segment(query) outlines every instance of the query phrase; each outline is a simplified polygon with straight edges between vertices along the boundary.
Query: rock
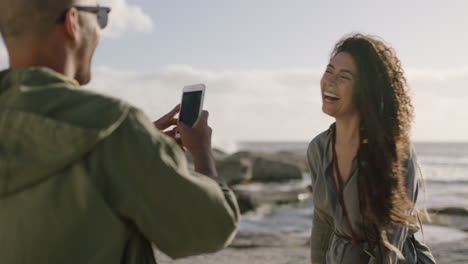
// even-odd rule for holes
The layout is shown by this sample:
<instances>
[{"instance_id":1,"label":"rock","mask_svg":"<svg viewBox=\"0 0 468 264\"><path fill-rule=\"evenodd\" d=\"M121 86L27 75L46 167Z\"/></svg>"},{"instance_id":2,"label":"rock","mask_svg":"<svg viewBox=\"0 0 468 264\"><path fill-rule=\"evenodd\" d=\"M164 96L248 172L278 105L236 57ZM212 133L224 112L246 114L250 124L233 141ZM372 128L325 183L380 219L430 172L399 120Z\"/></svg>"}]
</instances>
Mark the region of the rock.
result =
<instances>
[{"instance_id":1,"label":"rock","mask_svg":"<svg viewBox=\"0 0 468 264\"><path fill-rule=\"evenodd\" d=\"M458 207L445 207L443 208L432 208L428 209L428 212L432 213L449 215L466 216L468 216L468 210L464 208Z\"/></svg>"},{"instance_id":2,"label":"rock","mask_svg":"<svg viewBox=\"0 0 468 264\"><path fill-rule=\"evenodd\" d=\"M217 163L216 166L218 171L219 177L221 177L228 185L232 185L250 181L252 177L252 162L250 159L242 157L228 157L223 160Z\"/></svg>"},{"instance_id":3,"label":"rock","mask_svg":"<svg viewBox=\"0 0 468 264\"><path fill-rule=\"evenodd\" d=\"M286 151L282 151L276 153L272 155L282 160L283 161L288 163L297 165L302 171L306 172L310 172L310 168L306 157L306 153L303 154L305 155L299 155L295 153Z\"/></svg>"},{"instance_id":4,"label":"rock","mask_svg":"<svg viewBox=\"0 0 468 264\"><path fill-rule=\"evenodd\" d=\"M420 214L421 219L424 224L438 225L441 226L451 227L468 232L468 213L465 208L449 207L443 208L433 208L427 209L429 218L425 214Z\"/></svg>"},{"instance_id":5,"label":"rock","mask_svg":"<svg viewBox=\"0 0 468 264\"><path fill-rule=\"evenodd\" d=\"M244 157L262 157L267 158L285 163L293 165L295 165L305 172L309 172L310 170L306 157L306 156L305 152L304 155L299 155L295 153L287 151L273 152L251 152L243 151L235 154L236 155L238 154Z\"/></svg>"},{"instance_id":6,"label":"rock","mask_svg":"<svg viewBox=\"0 0 468 264\"><path fill-rule=\"evenodd\" d=\"M243 214L249 211L255 210L259 205L259 203L250 195L248 193L238 192L234 190L235 195L237 199L237 201L240 211L241 214Z\"/></svg>"},{"instance_id":7,"label":"rock","mask_svg":"<svg viewBox=\"0 0 468 264\"><path fill-rule=\"evenodd\" d=\"M289 185L286 189L284 184L278 183L259 183L235 185L231 187L236 196L242 214L256 209L260 206L266 204L280 205L283 204L291 204L301 202L311 198L311 194L309 190L298 182L297 184Z\"/></svg>"},{"instance_id":8,"label":"rock","mask_svg":"<svg viewBox=\"0 0 468 264\"><path fill-rule=\"evenodd\" d=\"M287 159L284 153L280 155L270 153L252 152L238 152L217 163L217 166L219 174L229 185L251 182L281 182L302 179L302 174L303 168L297 164L297 162Z\"/></svg>"},{"instance_id":9,"label":"rock","mask_svg":"<svg viewBox=\"0 0 468 264\"><path fill-rule=\"evenodd\" d=\"M219 149L215 148L213 148L212 151L212 155L214 159L217 163L222 161L228 157L228 154L227 154L223 151Z\"/></svg>"},{"instance_id":10,"label":"rock","mask_svg":"<svg viewBox=\"0 0 468 264\"><path fill-rule=\"evenodd\" d=\"M215 148L213 148L212 151L212 156L214 159L216 164L220 163L221 162L228 156L226 153L219 149ZM189 168L194 169L193 162L193 158L190 152L186 150L185 155L188 162Z\"/></svg>"},{"instance_id":11,"label":"rock","mask_svg":"<svg viewBox=\"0 0 468 264\"><path fill-rule=\"evenodd\" d=\"M286 240L286 243L271 243L275 246L256 246L256 244L264 245L268 243L260 243L256 242L242 241L244 234L240 233L238 236L238 241L234 240L232 246L216 253L190 257L181 259L173 260L157 250L155 254L159 264L236 264L240 263L257 264L289 264L306 263L310 256L310 246L296 246L297 242L289 243L289 238L284 238L279 236L271 235L271 239L277 239L281 241ZM468 239L464 240L432 245L428 243L431 250L438 264L457 264L468 263ZM270 235L252 234L252 239L258 236L263 240ZM276 244L282 245L276 248ZM266 241L271 240L268 237Z\"/></svg>"},{"instance_id":12,"label":"rock","mask_svg":"<svg viewBox=\"0 0 468 264\"><path fill-rule=\"evenodd\" d=\"M444 215L439 215L430 213L428 215L421 213L419 216L423 224L428 224L444 226L449 226L450 224L450 220L448 216Z\"/></svg>"},{"instance_id":13,"label":"rock","mask_svg":"<svg viewBox=\"0 0 468 264\"><path fill-rule=\"evenodd\" d=\"M280 182L294 180L298 180L302 179L302 171L298 166L274 159L267 157L257 157L253 160L253 164L251 181L258 182Z\"/></svg>"},{"instance_id":14,"label":"rock","mask_svg":"<svg viewBox=\"0 0 468 264\"><path fill-rule=\"evenodd\" d=\"M275 153L242 151L229 155L219 149L213 148L212 155L216 163L218 173L228 185L233 185L242 183L257 182L281 182L293 180L302 179L302 172L308 171L308 166L305 157L289 152L281 152ZM193 158L187 150L186 155L190 167L193 168Z\"/></svg>"},{"instance_id":15,"label":"rock","mask_svg":"<svg viewBox=\"0 0 468 264\"><path fill-rule=\"evenodd\" d=\"M261 204L284 204L295 203L300 202L306 199L310 198L310 193L306 188L298 186L299 187L282 190L280 185L276 184L254 184L257 185L263 185L262 187L253 189L249 189L250 185L238 185L231 187L237 197L242 197L242 201L249 201L248 203L254 208Z\"/></svg>"},{"instance_id":16,"label":"rock","mask_svg":"<svg viewBox=\"0 0 468 264\"><path fill-rule=\"evenodd\" d=\"M286 233L272 232L264 232L254 231L240 230L236 235L235 239L229 247L232 248L237 248L241 249L246 248L269 247L281 247L286 248L295 247L299 247L307 245L309 238L295 237L291 236Z\"/></svg>"}]
</instances>

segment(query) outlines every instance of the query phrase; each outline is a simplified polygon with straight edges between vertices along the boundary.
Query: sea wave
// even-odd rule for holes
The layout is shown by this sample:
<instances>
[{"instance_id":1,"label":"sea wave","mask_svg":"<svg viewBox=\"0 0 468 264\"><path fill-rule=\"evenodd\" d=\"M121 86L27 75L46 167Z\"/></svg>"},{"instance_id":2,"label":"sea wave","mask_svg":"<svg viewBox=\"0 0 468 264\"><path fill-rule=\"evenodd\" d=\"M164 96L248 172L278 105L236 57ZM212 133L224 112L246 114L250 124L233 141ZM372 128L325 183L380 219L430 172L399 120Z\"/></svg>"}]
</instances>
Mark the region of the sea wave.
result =
<instances>
[{"instance_id":1,"label":"sea wave","mask_svg":"<svg viewBox=\"0 0 468 264\"><path fill-rule=\"evenodd\" d=\"M455 166L449 167L431 166L423 164L421 166L421 171L426 182L430 182L430 181L434 182L449 183L464 183L468 182L468 168L458 167Z\"/></svg>"},{"instance_id":2,"label":"sea wave","mask_svg":"<svg viewBox=\"0 0 468 264\"><path fill-rule=\"evenodd\" d=\"M418 161L422 164L429 166L451 167L453 167L468 168L468 156L451 157L445 156L423 155L418 156Z\"/></svg>"},{"instance_id":3,"label":"sea wave","mask_svg":"<svg viewBox=\"0 0 468 264\"><path fill-rule=\"evenodd\" d=\"M443 180L425 180L426 184L453 184L457 185L459 184L468 185L468 180L445 180L441 179Z\"/></svg>"}]
</instances>

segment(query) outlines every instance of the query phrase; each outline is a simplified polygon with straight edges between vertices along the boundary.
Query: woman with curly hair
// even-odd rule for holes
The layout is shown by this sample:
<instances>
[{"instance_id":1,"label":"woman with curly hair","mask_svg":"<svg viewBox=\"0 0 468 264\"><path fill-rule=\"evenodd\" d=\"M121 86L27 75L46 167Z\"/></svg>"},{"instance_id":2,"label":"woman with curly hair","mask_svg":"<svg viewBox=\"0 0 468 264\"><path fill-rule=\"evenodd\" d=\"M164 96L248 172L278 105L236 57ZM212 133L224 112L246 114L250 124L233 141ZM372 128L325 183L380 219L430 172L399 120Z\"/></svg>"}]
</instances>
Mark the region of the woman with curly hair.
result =
<instances>
[{"instance_id":1,"label":"woman with curly hair","mask_svg":"<svg viewBox=\"0 0 468 264\"><path fill-rule=\"evenodd\" d=\"M313 225L311 240L311 255L312 263L435 263L429 249L415 238L414 233L419 229L415 207L418 190L418 180L416 156L409 142L409 133L413 110L407 91L407 84L399 61L393 49L380 40L374 37L357 34L343 39L336 44L321 81L322 111L336 120L329 129L316 137L310 144L307 152L312 178L314 208Z\"/></svg>"}]
</instances>

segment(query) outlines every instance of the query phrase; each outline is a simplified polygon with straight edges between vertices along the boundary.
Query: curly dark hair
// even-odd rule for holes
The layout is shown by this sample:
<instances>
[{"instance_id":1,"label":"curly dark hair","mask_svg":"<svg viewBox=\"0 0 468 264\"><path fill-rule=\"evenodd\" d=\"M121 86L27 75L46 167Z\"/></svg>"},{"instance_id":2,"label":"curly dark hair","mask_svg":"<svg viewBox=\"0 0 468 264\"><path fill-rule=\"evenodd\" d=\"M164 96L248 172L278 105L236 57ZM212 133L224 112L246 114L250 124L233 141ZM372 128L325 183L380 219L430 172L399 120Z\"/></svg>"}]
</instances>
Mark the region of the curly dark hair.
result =
<instances>
[{"instance_id":1,"label":"curly dark hair","mask_svg":"<svg viewBox=\"0 0 468 264\"><path fill-rule=\"evenodd\" d=\"M359 193L360 212L368 242L382 242L382 232L391 233L396 225L413 229L416 225L416 219L408 214L408 209L414 209L414 205L408 198L405 186L406 172L403 165L408 156L409 146L409 134L413 113L413 108L407 91L408 87L400 62L396 56L394 49L376 37L359 34L354 34L339 41L331 54L332 58L341 52L349 53L355 60L358 70L358 78L355 89L354 101L361 118L360 144L357 156L359 167L358 185Z\"/></svg>"}]
</instances>

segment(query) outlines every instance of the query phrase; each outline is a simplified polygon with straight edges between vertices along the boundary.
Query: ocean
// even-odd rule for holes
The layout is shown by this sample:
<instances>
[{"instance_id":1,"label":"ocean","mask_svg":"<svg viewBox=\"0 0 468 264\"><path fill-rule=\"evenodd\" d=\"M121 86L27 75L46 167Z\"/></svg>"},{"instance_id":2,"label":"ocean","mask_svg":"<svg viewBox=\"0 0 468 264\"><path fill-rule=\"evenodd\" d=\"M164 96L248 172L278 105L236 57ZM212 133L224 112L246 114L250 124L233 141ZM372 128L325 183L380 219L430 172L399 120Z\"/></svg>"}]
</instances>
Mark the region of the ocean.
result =
<instances>
[{"instance_id":1,"label":"ocean","mask_svg":"<svg viewBox=\"0 0 468 264\"><path fill-rule=\"evenodd\" d=\"M425 184L425 192L420 190L417 207L435 208L454 207L468 209L468 143L446 143L416 142L414 146L421 169ZM283 205L279 206L265 205L252 212L245 214L242 219L240 229L264 232L286 232L291 235L304 236L310 236L313 208L311 199L306 199L304 202L292 205ZM305 155L308 146L308 142L242 142L237 145L239 150L274 152L281 151L287 151L296 153L300 155ZM305 173L303 181L277 184L255 184L247 188L286 188L301 185L305 186L310 183L310 176ZM437 233L455 232L449 237L452 239L458 236L462 239L466 234L434 226L431 230Z\"/></svg>"}]
</instances>

